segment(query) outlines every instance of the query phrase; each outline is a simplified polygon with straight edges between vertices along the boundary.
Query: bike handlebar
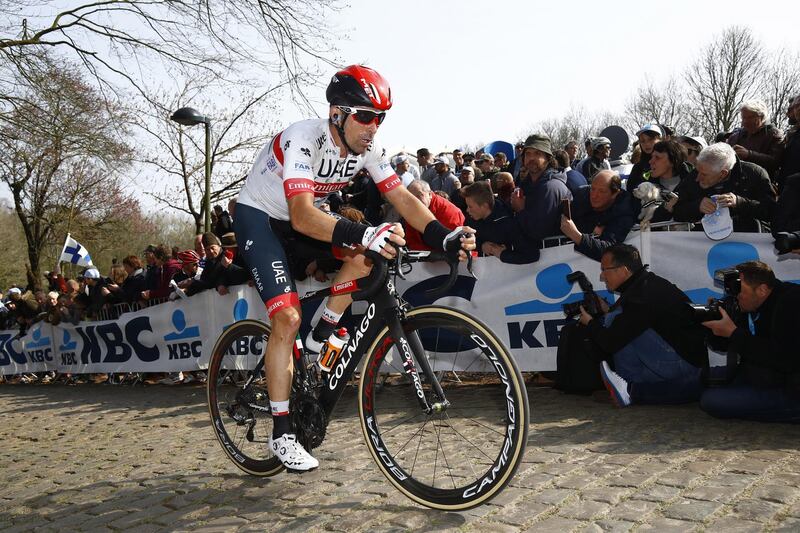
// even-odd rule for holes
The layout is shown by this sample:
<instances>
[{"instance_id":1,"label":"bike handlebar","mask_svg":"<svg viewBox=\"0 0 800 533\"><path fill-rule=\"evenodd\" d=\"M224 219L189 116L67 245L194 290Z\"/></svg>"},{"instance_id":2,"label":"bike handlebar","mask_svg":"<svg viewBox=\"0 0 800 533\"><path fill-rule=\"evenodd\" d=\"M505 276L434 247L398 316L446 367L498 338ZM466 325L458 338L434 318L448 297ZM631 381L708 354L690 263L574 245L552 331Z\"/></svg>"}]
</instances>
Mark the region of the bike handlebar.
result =
<instances>
[{"instance_id":1,"label":"bike handlebar","mask_svg":"<svg viewBox=\"0 0 800 533\"><path fill-rule=\"evenodd\" d=\"M404 247L398 249L397 257L391 260L385 258L378 253L370 250L365 252L365 256L373 262L373 266L369 275L357 280L359 288L352 293L353 300L369 300L385 282L389 272L389 265L390 261L394 264L395 271L399 273L402 263L445 261L449 267L448 277L442 285L426 291L426 295L434 300L444 295L455 283L458 277L458 270L459 260L441 251L409 251ZM467 252L467 270L474 277L472 269L473 258L471 253Z\"/></svg>"}]
</instances>

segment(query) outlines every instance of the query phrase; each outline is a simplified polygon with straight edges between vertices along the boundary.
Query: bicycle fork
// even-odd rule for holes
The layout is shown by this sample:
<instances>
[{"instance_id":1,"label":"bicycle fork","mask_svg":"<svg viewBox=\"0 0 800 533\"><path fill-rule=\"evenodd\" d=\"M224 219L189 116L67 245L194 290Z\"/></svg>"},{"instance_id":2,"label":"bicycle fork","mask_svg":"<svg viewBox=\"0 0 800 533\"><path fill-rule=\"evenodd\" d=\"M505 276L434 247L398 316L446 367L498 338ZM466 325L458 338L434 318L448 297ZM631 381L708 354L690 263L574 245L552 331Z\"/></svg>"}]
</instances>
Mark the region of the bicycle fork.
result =
<instances>
[{"instance_id":1,"label":"bicycle fork","mask_svg":"<svg viewBox=\"0 0 800 533\"><path fill-rule=\"evenodd\" d=\"M403 368L405 372L411 379L416 392L417 399L423 411L427 414L444 412L450 404L445 397L444 392L432 369L421 341L416 331L406 334L397 315L387 316L386 321L391 335L403 361ZM418 364L428 382L429 382L438 401L429 404L422 387L422 382L416 364Z\"/></svg>"}]
</instances>

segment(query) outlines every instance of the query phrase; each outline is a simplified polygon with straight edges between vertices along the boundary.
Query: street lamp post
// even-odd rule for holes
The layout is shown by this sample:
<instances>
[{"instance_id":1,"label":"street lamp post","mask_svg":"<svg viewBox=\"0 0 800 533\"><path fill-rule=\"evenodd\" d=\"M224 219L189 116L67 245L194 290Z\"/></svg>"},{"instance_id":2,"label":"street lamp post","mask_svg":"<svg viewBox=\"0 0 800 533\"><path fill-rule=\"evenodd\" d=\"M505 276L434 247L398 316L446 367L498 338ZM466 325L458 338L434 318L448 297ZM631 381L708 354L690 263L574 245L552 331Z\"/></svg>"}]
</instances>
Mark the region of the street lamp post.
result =
<instances>
[{"instance_id":1,"label":"street lamp post","mask_svg":"<svg viewBox=\"0 0 800 533\"><path fill-rule=\"evenodd\" d=\"M204 221L204 231L207 232L211 231L210 213L211 209L210 202L210 191L211 187L210 183L211 171L211 119L203 115L198 111L189 107L184 107L175 111L170 118L175 122L181 125L188 126L193 126L199 124L204 124L205 136L205 182L204 205L205 214Z\"/></svg>"}]
</instances>

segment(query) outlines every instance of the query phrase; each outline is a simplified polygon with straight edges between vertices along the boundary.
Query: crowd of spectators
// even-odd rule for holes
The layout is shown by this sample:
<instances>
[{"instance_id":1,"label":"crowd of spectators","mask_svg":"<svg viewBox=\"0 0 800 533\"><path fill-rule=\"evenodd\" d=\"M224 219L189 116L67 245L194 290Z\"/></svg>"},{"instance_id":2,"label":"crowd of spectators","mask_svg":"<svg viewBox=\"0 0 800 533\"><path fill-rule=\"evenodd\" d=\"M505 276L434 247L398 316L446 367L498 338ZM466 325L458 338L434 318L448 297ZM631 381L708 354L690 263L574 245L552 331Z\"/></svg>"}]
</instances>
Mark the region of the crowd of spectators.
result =
<instances>
[{"instance_id":1,"label":"crowd of spectators","mask_svg":"<svg viewBox=\"0 0 800 533\"><path fill-rule=\"evenodd\" d=\"M719 134L712 144L692 134L677 135L668 125L642 124L628 158L633 165L626 174L609 162L611 140L598 136L585 139L585 154L579 154L579 142L571 139L559 150L546 135L534 134L516 144L513 160L503 153L444 151L435 156L428 148L393 156L391 163L407 187L448 229L467 224L477 230L478 254L521 265L537 261L543 247L572 242L576 252L599 261L605 249L624 240L643 212L641 203L631 192L645 182L658 188L661 196L651 222L673 221L694 224L719 207L729 207L735 231L800 231L800 96L796 96L787 111L790 127L785 133L768 123L766 105L748 101L740 108L741 128ZM113 263L107 277L90 267L74 279L67 279L57 270L46 273L46 288L35 291L14 286L0 296L0 329L18 327L23 331L40 319L53 324L116 318L121 313L211 289L226 295L229 286L250 282L249 272L239 256L232 226L235 201L230 202L228 211L216 205L212 214L214 231L195 236L194 249L149 245L140 256L130 255ZM398 219L365 170L354 176L347 188L328 197L322 208L373 225ZM311 276L323 282L339 266L335 263L297 262L289 258L292 274L298 281ZM422 240L406 225L410 248L423 248Z\"/></svg>"}]
</instances>

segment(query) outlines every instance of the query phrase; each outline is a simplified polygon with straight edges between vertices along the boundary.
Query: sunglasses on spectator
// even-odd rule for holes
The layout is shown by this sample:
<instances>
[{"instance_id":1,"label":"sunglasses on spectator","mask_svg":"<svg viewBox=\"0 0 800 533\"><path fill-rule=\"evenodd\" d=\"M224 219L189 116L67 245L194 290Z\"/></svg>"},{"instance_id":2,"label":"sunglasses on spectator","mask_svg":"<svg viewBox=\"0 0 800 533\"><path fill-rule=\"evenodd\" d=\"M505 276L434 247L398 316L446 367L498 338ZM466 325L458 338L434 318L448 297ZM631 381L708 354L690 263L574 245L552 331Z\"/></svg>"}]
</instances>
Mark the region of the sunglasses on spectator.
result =
<instances>
[{"instance_id":1,"label":"sunglasses on spectator","mask_svg":"<svg viewBox=\"0 0 800 533\"><path fill-rule=\"evenodd\" d=\"M353 117L359 124L368 125L374 122L379 126L384 121L386 114L385 112L376 112L373 110L342 106L336 106L343 112L353 116Z\"/></svg>"}]
</instances>

